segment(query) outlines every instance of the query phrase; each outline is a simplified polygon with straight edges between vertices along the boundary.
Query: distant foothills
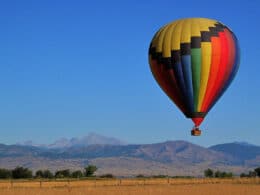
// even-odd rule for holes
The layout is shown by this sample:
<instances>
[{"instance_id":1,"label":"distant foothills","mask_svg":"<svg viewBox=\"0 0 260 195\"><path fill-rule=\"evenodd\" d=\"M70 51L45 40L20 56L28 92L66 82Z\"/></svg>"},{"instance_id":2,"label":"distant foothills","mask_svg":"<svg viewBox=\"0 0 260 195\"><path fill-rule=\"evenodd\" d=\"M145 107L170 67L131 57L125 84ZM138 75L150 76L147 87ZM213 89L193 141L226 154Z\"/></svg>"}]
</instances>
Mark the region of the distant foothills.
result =
<instances>
[{"instance_id":1,"label":"distant foothills","mask_svg":"<svg viewBox=\"0 0 260 195\"><path fill-rule=\"evenodd\" d=\"M61 138L57 140L53 143L49 144L43 144L35 143L35 142L31 140L20 143L16 143L15 145L32 146L48 148L63 148L84 146L95 145L97 144L102 145L125 145L128 143L126 142L121 140L113 137L109 137L97 134L93 132L92 132L88 134L88 135L80 137L74 137L70 139L65 138Z\"/></svg>"},{"instance_id":2,"label":"distant foothills","mask_svg":"<svg viewBox=\"0 0 260 195\"><path fill-rule=\"evenodd\" d=\"M161 143L149 144L129 144L115 138L103 136L93 133L80 138L62 139L48 145L40 144L36 144L31 141L23 143L19 143L11 145L0 144L0 168L13 170L17 167L22 167L27 168L35 172L38 170L49 170L54 173L58 170L64 170L69 169L72 171L80 170L89 165L95 165L97 168L96 175L103 175L108 173L115 176L130 177L138 175L157 175L180 176L204 176L204 171L209 169L212 170L219 170L236 175L249 172L260 166L260 146L253 145L245 143L238 142L215 145L207 148L184 141L169 141Z\"/></svg>"}]
</instances>

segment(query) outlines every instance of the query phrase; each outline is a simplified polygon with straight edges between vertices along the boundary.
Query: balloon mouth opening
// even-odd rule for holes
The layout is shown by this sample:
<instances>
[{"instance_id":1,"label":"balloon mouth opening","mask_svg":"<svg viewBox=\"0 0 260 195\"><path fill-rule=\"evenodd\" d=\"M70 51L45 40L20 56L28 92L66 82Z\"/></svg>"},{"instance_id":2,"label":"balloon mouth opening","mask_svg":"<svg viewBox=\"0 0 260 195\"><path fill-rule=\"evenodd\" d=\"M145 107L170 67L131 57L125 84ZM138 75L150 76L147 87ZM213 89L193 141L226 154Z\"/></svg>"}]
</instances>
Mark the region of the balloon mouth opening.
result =
<instances>
[{"instance_id":1,"label":"balloon mouth opening","mask_svg":"<svg viewBox=\"0 0 260 195\"><path fill-rule=\"evenodd\" d=\"M199 117L195 117L197 118L192 118L192 120L194 123L195 127L199 127L199 126L202 122L204 119L205 118Z\"/></svg>"}]
</instances>

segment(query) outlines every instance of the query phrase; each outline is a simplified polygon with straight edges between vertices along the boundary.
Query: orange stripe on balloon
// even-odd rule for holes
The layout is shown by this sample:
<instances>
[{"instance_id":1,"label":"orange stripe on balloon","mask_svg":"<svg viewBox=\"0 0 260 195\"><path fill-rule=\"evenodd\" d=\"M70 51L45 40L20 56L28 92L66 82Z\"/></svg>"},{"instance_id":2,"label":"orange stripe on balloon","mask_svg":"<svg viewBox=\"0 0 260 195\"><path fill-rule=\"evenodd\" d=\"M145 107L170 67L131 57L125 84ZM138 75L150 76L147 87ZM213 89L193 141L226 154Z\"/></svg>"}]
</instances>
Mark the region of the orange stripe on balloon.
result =
<instances>
[{"instance_id":1,"label":"orange stripe on balloon","mask_svg":"<svg viewBox=\"0 0 260 195\"><path fill-rule=\"evenodd\" d=\"M224 32L219 32L219 37L221 45L220 61L218 70L217 77L215 81L212 89L212 93L210 99L209 99L207 107L205 107L205 109L207 112L209 108L212 103L214 103L215 100L216 102L216 98L223 86L224 76L226 71L228 60L228 45L226 36Z\"/></svg>"},{"instance_id":2,"label":"orange stripe on balloon","mask_svg":"<svg viewBox=\"0 0 260 195\"><path fill-rule=\"evenodd\" d=\"M223 93L223 92L229 83L228 82L229 79L232 73L233 68L235 64L235 51L236 53L235 43L233 37L233 36L229 30L227 29L225 29L224 32L226 38L227 44L227 61L224 76L223 74L223 78L219 86L220 86L218 90L216 92L214 97L213 98L213 102L212 100L208 108L209 109L210 109L214 103L218 100Z\"/></svg>"},{"instance_id":3,"label":"orange stripe on balloon","mask_svg":"<svg viewBox=\"0 0 260 195\"><path fill-rule=\"evenodd\" d=\"M214 90L214 85L217 79L217 75L218 75L220 61L221 51L221 47L220 38L218 37L211 37L212 51L211 66L209 78L206 91L202 105L201 111L203 112L207 112L207 109L210 103L210 101L212 98Z\"/></svg>"}]
</instances>

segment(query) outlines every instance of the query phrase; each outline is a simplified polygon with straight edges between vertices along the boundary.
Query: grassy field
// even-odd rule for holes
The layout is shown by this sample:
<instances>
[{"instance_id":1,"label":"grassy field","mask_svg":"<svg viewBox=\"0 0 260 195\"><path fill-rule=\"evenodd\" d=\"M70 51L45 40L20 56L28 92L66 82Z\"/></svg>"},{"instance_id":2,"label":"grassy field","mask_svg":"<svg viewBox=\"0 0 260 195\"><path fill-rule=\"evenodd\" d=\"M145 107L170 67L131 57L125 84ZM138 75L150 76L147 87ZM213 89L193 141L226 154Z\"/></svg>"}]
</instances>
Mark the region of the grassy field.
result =
<instances>
[{"instance_id":1,"label":"grassy field","mask_svg":"<svg viewBox=\"0 0 260 195\"><path fill-rule=\"evenodd\" d=\"M241 195L260 195L260 179L120 179L111 179L109 180L82 180L78 181L74 180L52 181L0 181L0 194L3 195L169 195Z\"/></svg>"}]
</instances>

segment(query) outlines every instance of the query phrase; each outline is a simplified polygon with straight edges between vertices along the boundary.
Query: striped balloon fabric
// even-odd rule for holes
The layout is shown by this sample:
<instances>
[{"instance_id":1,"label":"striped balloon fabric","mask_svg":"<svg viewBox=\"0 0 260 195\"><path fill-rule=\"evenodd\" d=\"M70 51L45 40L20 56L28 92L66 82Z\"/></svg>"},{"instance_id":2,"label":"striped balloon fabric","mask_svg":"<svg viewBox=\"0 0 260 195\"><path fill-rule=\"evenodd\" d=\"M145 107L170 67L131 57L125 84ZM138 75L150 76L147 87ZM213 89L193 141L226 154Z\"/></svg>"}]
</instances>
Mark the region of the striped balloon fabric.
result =
<instances>
[{"instance_id":1,"label":"striped balloon fabric","mask_svg":"<svg viewBox=\"0 0 260 195\"><path fill-rule=\"evenodd\" d=\"M151 42L149 50L149 61L152 73L160 86L169 97L187 117L193 120L195 126L199 126L208 112L225 91L236 75L239 65L239 48L237 38L229 28L218 21L204 18L189 18L178 20L164 26L156 33Z\"/></svg>"}]
</instances>

